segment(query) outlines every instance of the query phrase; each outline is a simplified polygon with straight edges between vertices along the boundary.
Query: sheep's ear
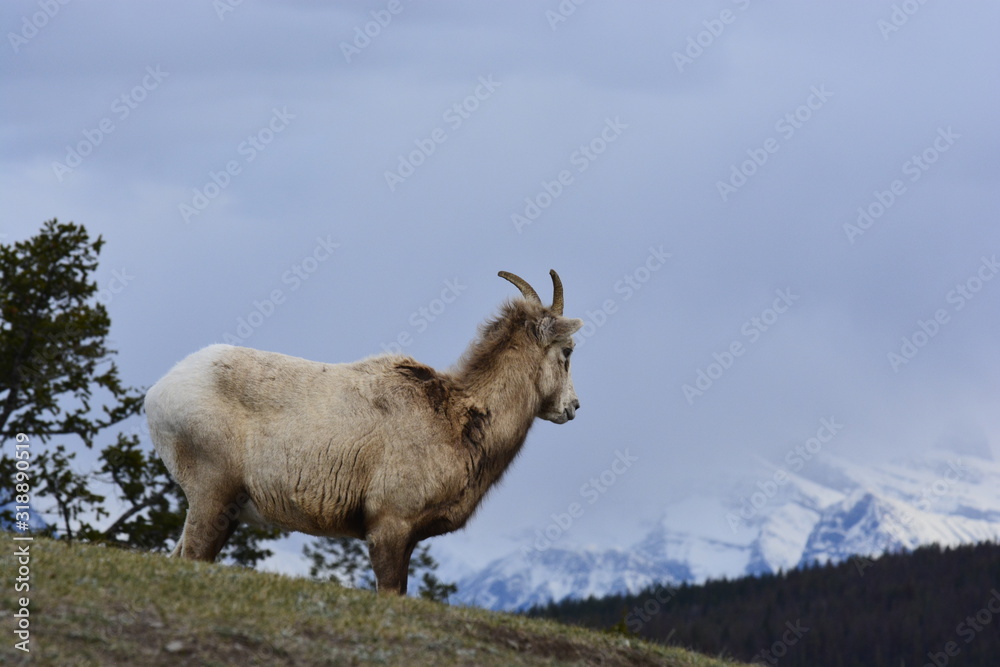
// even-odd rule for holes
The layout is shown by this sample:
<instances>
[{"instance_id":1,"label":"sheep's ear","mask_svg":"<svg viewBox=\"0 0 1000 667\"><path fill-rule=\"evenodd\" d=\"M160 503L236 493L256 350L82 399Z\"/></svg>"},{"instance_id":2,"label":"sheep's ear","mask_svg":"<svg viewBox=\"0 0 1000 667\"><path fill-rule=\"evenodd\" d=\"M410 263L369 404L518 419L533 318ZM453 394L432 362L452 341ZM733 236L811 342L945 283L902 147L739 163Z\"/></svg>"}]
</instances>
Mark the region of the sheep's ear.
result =
<instances>
[{"instance_id":1,"label":"sheep's ear","mask_svg":"<svg viewBox=\"0 0 1000 667\"><path fill-rule=\"evenodd\" d=\"M574 318L564 318L560 317L557 322L557 337L564 337L568 338L578 331L583 327L584 323L582 319Z\"/></svg>"},{"instance_id":2,"label":"sheep's ear","mask_svg":"<svg viewBox=\"0 0 1000 667\"><path fill-rule=\"evenodd\" d=\"M537 331L539 340L544 344L548 344L555 340L569 338L583 326L584 322L579 319L554 316L546 316L539 321Z\"/></svg>"}]
</instances>

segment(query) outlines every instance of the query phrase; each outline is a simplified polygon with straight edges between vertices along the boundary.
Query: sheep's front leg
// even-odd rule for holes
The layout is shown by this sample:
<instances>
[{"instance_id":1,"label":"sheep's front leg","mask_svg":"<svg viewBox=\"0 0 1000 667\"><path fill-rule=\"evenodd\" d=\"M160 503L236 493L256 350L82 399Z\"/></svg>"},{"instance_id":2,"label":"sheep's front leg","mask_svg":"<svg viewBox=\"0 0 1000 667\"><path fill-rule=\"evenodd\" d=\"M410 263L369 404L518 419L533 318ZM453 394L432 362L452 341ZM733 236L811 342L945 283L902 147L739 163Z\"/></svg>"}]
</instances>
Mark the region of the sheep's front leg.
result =
<instances>
[{"instance_id":1,"label":"sheep's front leg","mask_svg":"<svg viewBox=\"0 0 1000 667\"><path fill-rule=\"evenodd\" d=\"M412 537L408 526L401 522L385 521L367 533L367 539L371 563L376 577L377 589L380 594L406 594L410 558L417 542Z\"/></svg>"}]
</instances>

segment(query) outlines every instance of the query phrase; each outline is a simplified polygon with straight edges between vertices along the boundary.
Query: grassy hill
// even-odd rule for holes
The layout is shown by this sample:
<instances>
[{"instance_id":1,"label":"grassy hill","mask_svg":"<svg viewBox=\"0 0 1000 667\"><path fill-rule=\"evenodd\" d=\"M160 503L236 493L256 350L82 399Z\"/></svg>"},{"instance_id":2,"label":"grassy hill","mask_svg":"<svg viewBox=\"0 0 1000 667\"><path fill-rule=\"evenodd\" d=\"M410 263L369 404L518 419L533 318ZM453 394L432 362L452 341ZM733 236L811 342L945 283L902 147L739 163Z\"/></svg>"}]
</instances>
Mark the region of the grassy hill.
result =
<instances>
[{"instance_id":1,"label":"grassy hill","mask_svg":"<svg viewBox=\"0 0 1000 667\"><path fill-rule=\"evenodd\" d=\"M198 563L87 545L71 545L38 539L30 543L30 592L14 592L14 580L19 567L11 534L1 533L3 545L0 561L4 582L0 600L0 664L68 665L359 665L363 664L452 665L646 665L706 667L738 664L623 637L512 615L444 605L416 599L383 599L370 592L343 589L332 585L233 567ZM30 596L30 655L14 648L17 599Z\"/></svg>"}]
</instances>

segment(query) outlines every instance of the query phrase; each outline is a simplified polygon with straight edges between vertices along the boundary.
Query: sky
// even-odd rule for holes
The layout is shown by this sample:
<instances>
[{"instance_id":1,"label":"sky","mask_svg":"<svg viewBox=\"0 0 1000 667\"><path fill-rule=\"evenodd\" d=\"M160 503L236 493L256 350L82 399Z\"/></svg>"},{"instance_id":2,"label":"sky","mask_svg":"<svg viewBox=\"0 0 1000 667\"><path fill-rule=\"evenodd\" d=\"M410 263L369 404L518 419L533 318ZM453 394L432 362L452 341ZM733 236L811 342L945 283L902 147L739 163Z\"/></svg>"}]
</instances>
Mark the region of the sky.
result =
<instances>
[{"instance_id":1,"label":"sky","mask_svg":"<svg viewBox=\"0 0 1000 667\"><path fill-rule=\"evenodd\" d=\"M0 242L31 237L48 218L77 222L107 241L95 276L113 323L111 335L123 380L148 388L182 357L210 343L227 342L335 363L399 350L440 369L454 364L482 321L517 292L496 271L517 272L550 299L549 268L559 271L566 288L566 315L584 319L572 365L581 410L569 424L537 423L518 459L463 533L434 539L432 550L456 572L523 546L575 502L584 509L559 540L607 547L628 544L658 518L667 504L728 480L761 459L777 461L838 425L823 451L870 464L959 440L997 449L1000 438L1000 224L999 42L1000 8L990 3L900 1L806 3L729 0L695 3L525 2L131 2L71 3L4 1L0 122ZM276 566L294 569L295 549L288 548Z\"/></svg>"}]
</instances>

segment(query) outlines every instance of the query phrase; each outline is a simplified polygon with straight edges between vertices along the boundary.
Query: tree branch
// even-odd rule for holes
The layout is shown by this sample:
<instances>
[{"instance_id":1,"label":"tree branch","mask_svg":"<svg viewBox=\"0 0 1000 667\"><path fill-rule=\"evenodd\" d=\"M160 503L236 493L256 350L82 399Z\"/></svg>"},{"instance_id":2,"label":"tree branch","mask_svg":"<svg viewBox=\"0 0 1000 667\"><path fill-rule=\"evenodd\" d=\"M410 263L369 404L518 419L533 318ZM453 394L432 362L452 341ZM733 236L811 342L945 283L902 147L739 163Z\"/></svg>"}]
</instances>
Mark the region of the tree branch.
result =
<instances>
[{"instance_id":1,"label":"tree branch","mask_svg":"<svg viewBox=\"0 0 1000 667\"><path fill-rule=\"evenodd\" d=\"M152 506L163 499L167 493L175 487L176 483L171 479L157 492L149 496L140 503L135 504L120 517L109 527L100 533L102 537L114 540L114 536L128 520L140 512Z\"/></svg>"}]
</instances>

